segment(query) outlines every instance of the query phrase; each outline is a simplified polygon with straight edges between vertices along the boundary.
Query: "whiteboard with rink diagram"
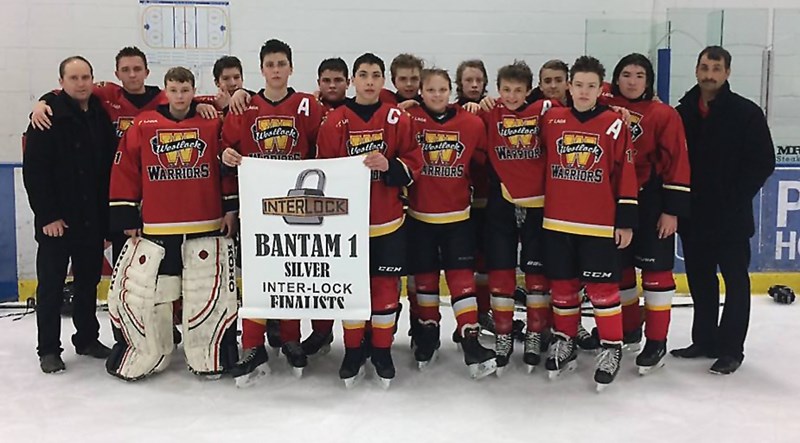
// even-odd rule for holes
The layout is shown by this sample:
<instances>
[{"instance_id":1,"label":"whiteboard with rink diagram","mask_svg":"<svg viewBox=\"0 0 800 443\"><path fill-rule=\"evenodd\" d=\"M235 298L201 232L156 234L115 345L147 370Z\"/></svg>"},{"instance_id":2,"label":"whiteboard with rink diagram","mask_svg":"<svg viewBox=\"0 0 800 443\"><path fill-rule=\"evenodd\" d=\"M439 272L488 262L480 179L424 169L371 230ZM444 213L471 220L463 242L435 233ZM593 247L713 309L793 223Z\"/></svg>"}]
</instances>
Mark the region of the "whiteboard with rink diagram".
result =
<instances>
[{"instance_id":1,"label":"whiteboard with rink diagram","mask_svg":"<svg viewBox=\"0 0 800 443\"><path fill-rule=\"evenodd\" d=\"M211 65L219 57L230 53L230 41L229 34L230 24L229 1L160 1L140 0L140 40L152 64L171 65L185 65L196 66Z\"/></svg>"}]
</instances>

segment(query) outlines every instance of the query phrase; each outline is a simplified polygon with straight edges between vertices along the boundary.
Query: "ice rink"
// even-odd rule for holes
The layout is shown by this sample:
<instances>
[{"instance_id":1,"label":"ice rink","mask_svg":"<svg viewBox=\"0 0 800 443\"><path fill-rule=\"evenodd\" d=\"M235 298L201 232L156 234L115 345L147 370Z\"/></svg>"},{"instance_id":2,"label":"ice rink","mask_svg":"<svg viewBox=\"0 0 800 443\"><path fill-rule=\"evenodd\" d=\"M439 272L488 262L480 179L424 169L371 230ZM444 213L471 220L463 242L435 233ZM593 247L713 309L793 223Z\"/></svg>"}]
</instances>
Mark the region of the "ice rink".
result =
<instances>
[{"instance_id":1,"label":"ice rink","mask_svg":"<svg viewBox=\"0 0 800 443\"><path fill-rule=\"evenodd\" d=\"M62 335L67 372L46 376L39 369L35 351L36 320L33 314L16 321L0 318L0 372L6 379L0 386L2 405L0 437L1 442L221 442L252 441L277 442L530 442L800 442L800 352L799 305L777 305L769 297L754 297L745 363L733 376L714 376L707 371L713 361L708 359L689 361L668 357L664 369L643 378L636 373L633 355L626 355L617 381L598 395L591 380L594 366L593 353L581 352L577 372L549 382L544 371L526 374L521 359L522 345L517 343L511 369L500 380L493 375L477 382L469 379L460 353L449 338L455 324L450 309L443 307L442 346L438 361L424 372L417 371L405 332L408 324L404 315L393 355L399 373L388 392L376 386L369 362L367 376L353 390L346 390L336 374L343 354L340 325L335 326L336 341L330 354L311 360L302 380L293 378L284 360L271 353L272 374L250 389L237 389L229 377L214 382L198 378L186 370L180 347L168 371L138 383L125 383L106 374L102 361L77 356L68 341L73 329L71 323L65 320ZM687 346L692 312L690 308L675 308L668 348ZM102 341L112 344L107 314L101 312ZM589 328L593 321L585 318L583 323Z\"/></svg>"}]
</instances>

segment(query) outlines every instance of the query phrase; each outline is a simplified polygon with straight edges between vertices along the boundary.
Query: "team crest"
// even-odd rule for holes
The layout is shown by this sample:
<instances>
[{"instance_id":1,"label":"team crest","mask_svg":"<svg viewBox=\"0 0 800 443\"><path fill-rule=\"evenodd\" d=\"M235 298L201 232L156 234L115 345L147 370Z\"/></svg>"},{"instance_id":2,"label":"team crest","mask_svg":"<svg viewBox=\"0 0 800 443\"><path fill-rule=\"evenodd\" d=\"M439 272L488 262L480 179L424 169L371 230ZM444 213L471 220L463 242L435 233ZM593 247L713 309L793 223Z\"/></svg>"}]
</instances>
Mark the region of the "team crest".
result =
<instances>
[{"instance_id":1,"label":"team crest","mask_svg":"<svg viewBox=\"0 0 800 443\"><path fill-rule=\"evenodd\" d=\"M209 173L208 164L198 164L204 154L208 144L200 138L199 129L187 129L185 130L158 130L151 140L151 149L158 159L159 165L148 166L148 174L151 181L195 179L208 177Z\"/></svg>"},{"instance_id":2,"label":"team crest","mask_svg":"<svg viewBox=\"0 0 800 443\"><path fill-rule=\"evenodd\" d=\"M122 138L124 134L132 125L134 118L132 117L119 117L114 123L116 134L118 138Z\"/></svg>"},{"instance_id":3,"label":"team crest","mask_svg":"<svg viewBox=\"0 0 800 443\"><path fill-rule=\"evenodd\" d=\"M522 118L514 116L503 116L498 124L498 133L507 140L506 146L494 147L499 160L513 160L536 159L541 156L541 149L538 142L538 116L524 117Z\"/></svg>"},{"instance_id":4,"label":"team crest","mask_svg":"<svg viewBox=\"0 0 800 443\"><path fill-rule=\"evenodd\" d=\"M294 147L298 144L299 133L295 125L295 118L290 116L288 117L278 116L280 117L257 117L251 128L252 137L258 146L260 151L256 156L264 158L279 159L301 159L300 152L293 152Z\"/></svg>"},{"instance_id":5,"label":"team crest","mask_svg":"<svg viewBox=\"0 0 800 443\"><path fill-rule=\"evenodd\" d=\"M641 119L642 121L644 115L630 111L630 127L632 139L634 142L644 133L643 128L641 124Z\"/></svg>"},{"instance_id":6,"label":"team crest","mask_svg":"<svg viewBox=\"0 0 800 443\"><path fill-rule=\"evenodd\" d=\"M460 140L460 133L451 131L434 131L424 130L417 135L425 164L422 169L422 175L445 177L458 177L463 176L464 165L456 165L465 150L465 146Z\"/></svg>"},{"instance_id":7,"label":"team crest","mask_svg":"<svg viewBox=\"0 0 800 443\"><path fill-rule=\"evenodd\" d=\"M384 137L383 130L378 130L376 131L369 131L351 132L346 143L347 152L349 156L354 156L366 154L372 151L378 151L382 153L385 153L387 146Z\"/></svg>"},{"instance_id":8,"label":"team crest","mask_svg":"<svg viewBox=\"0 0 800 443\"><path fill-rule=\"evenodd\" d=\"M600 135L574 132L565 132L556 142L556 151L560 160L560 164L553 164L551 174L554 179L598 183L603 181L603 170L597 167L603 155L603 150L599 143Z\"/></svg>"}]
</instances>

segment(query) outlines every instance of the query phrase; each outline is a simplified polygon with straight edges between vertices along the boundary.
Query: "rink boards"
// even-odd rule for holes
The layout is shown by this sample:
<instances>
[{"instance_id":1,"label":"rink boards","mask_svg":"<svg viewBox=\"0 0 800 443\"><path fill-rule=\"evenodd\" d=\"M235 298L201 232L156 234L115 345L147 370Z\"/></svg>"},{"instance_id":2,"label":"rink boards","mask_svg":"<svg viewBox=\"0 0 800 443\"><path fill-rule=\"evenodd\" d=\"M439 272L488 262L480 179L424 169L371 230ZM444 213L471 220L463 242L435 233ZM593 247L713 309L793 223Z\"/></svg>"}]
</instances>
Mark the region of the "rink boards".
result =
<instances>
[{"instance_id":1,"label":"rink boards","mask_svg":"<svg viewBox=\"0 0 800 443\"><path fill-rule=\"evenodd\" d=\"M787 284L800 291L800 216L800 167L778 167L754 201L754 213L757 231L751 241L752 245L751 279L753 284L753 292L764 293L772 284ZM36 244L33 238L33 218L22 181L21 165L17 163L1 163L0 168L0 301L22 301L34 295L36 284L35 260ZM688 293L683 267L682 251L679 241L676 250L676 266L678 293ZM109 248L106 252L106 262L104 266L104 278L98 289L98 297L104 300L111 268ZM447 294L444 284L441 293Z\"/></svg>"}]
</instances>

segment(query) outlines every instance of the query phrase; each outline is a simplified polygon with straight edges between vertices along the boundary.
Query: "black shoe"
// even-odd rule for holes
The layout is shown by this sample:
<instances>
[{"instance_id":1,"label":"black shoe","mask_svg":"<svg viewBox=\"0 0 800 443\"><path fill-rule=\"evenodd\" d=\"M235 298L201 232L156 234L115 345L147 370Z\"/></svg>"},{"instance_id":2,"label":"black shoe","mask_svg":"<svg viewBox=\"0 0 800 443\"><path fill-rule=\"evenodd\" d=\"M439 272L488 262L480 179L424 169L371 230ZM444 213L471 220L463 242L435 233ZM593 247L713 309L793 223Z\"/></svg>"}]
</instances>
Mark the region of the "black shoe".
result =
<instances>
[{"instance_id":1,"label":"black shoe","mask_svg":"<svg viewBox=\"0 0 800 443\"><path fill-rule=\"evenodd\" d=\"M39 357L41 370L45 373L56 373L62 371L66 369L65 365L59 354L48 354Z\"/></svg>"},{"instance_id":2,"label":"black shoe","mask_svg":"<svg viewBox=\"0 0 800 443\"><path fill-rule=\"evenodd\" d=\"M718 358L709 370L710 373L720 375L728 375L733 373L741 366L742 362L736 358L725 356Z\"/></svg>"},{"instance_id":3,"label":"black shoe","mask_svg":"<svg viewBox=\"0 0 800 443\"><path fill-rule=\"evenodd\" d=\"M100 341L95 340L94 342L87 346L80 348L76 347L76 353L79 355L84 355L89 356L100 359L104 359L108 358L111 353L111 349L99 342Z\"/></svg>"},{"instance_id":4,"label":"black shoe","mask_svg":"<svg viewBox=\"0 0 800 443\"><path fill-rule=\"evenodd\" d=\"M715 352L707 350L707 349L699 345L693 343L689 347L678 349L674 349L669 352L673 357L691 359L702 357L711 358L718 358Z\"/></svg>"}]
</instances>

